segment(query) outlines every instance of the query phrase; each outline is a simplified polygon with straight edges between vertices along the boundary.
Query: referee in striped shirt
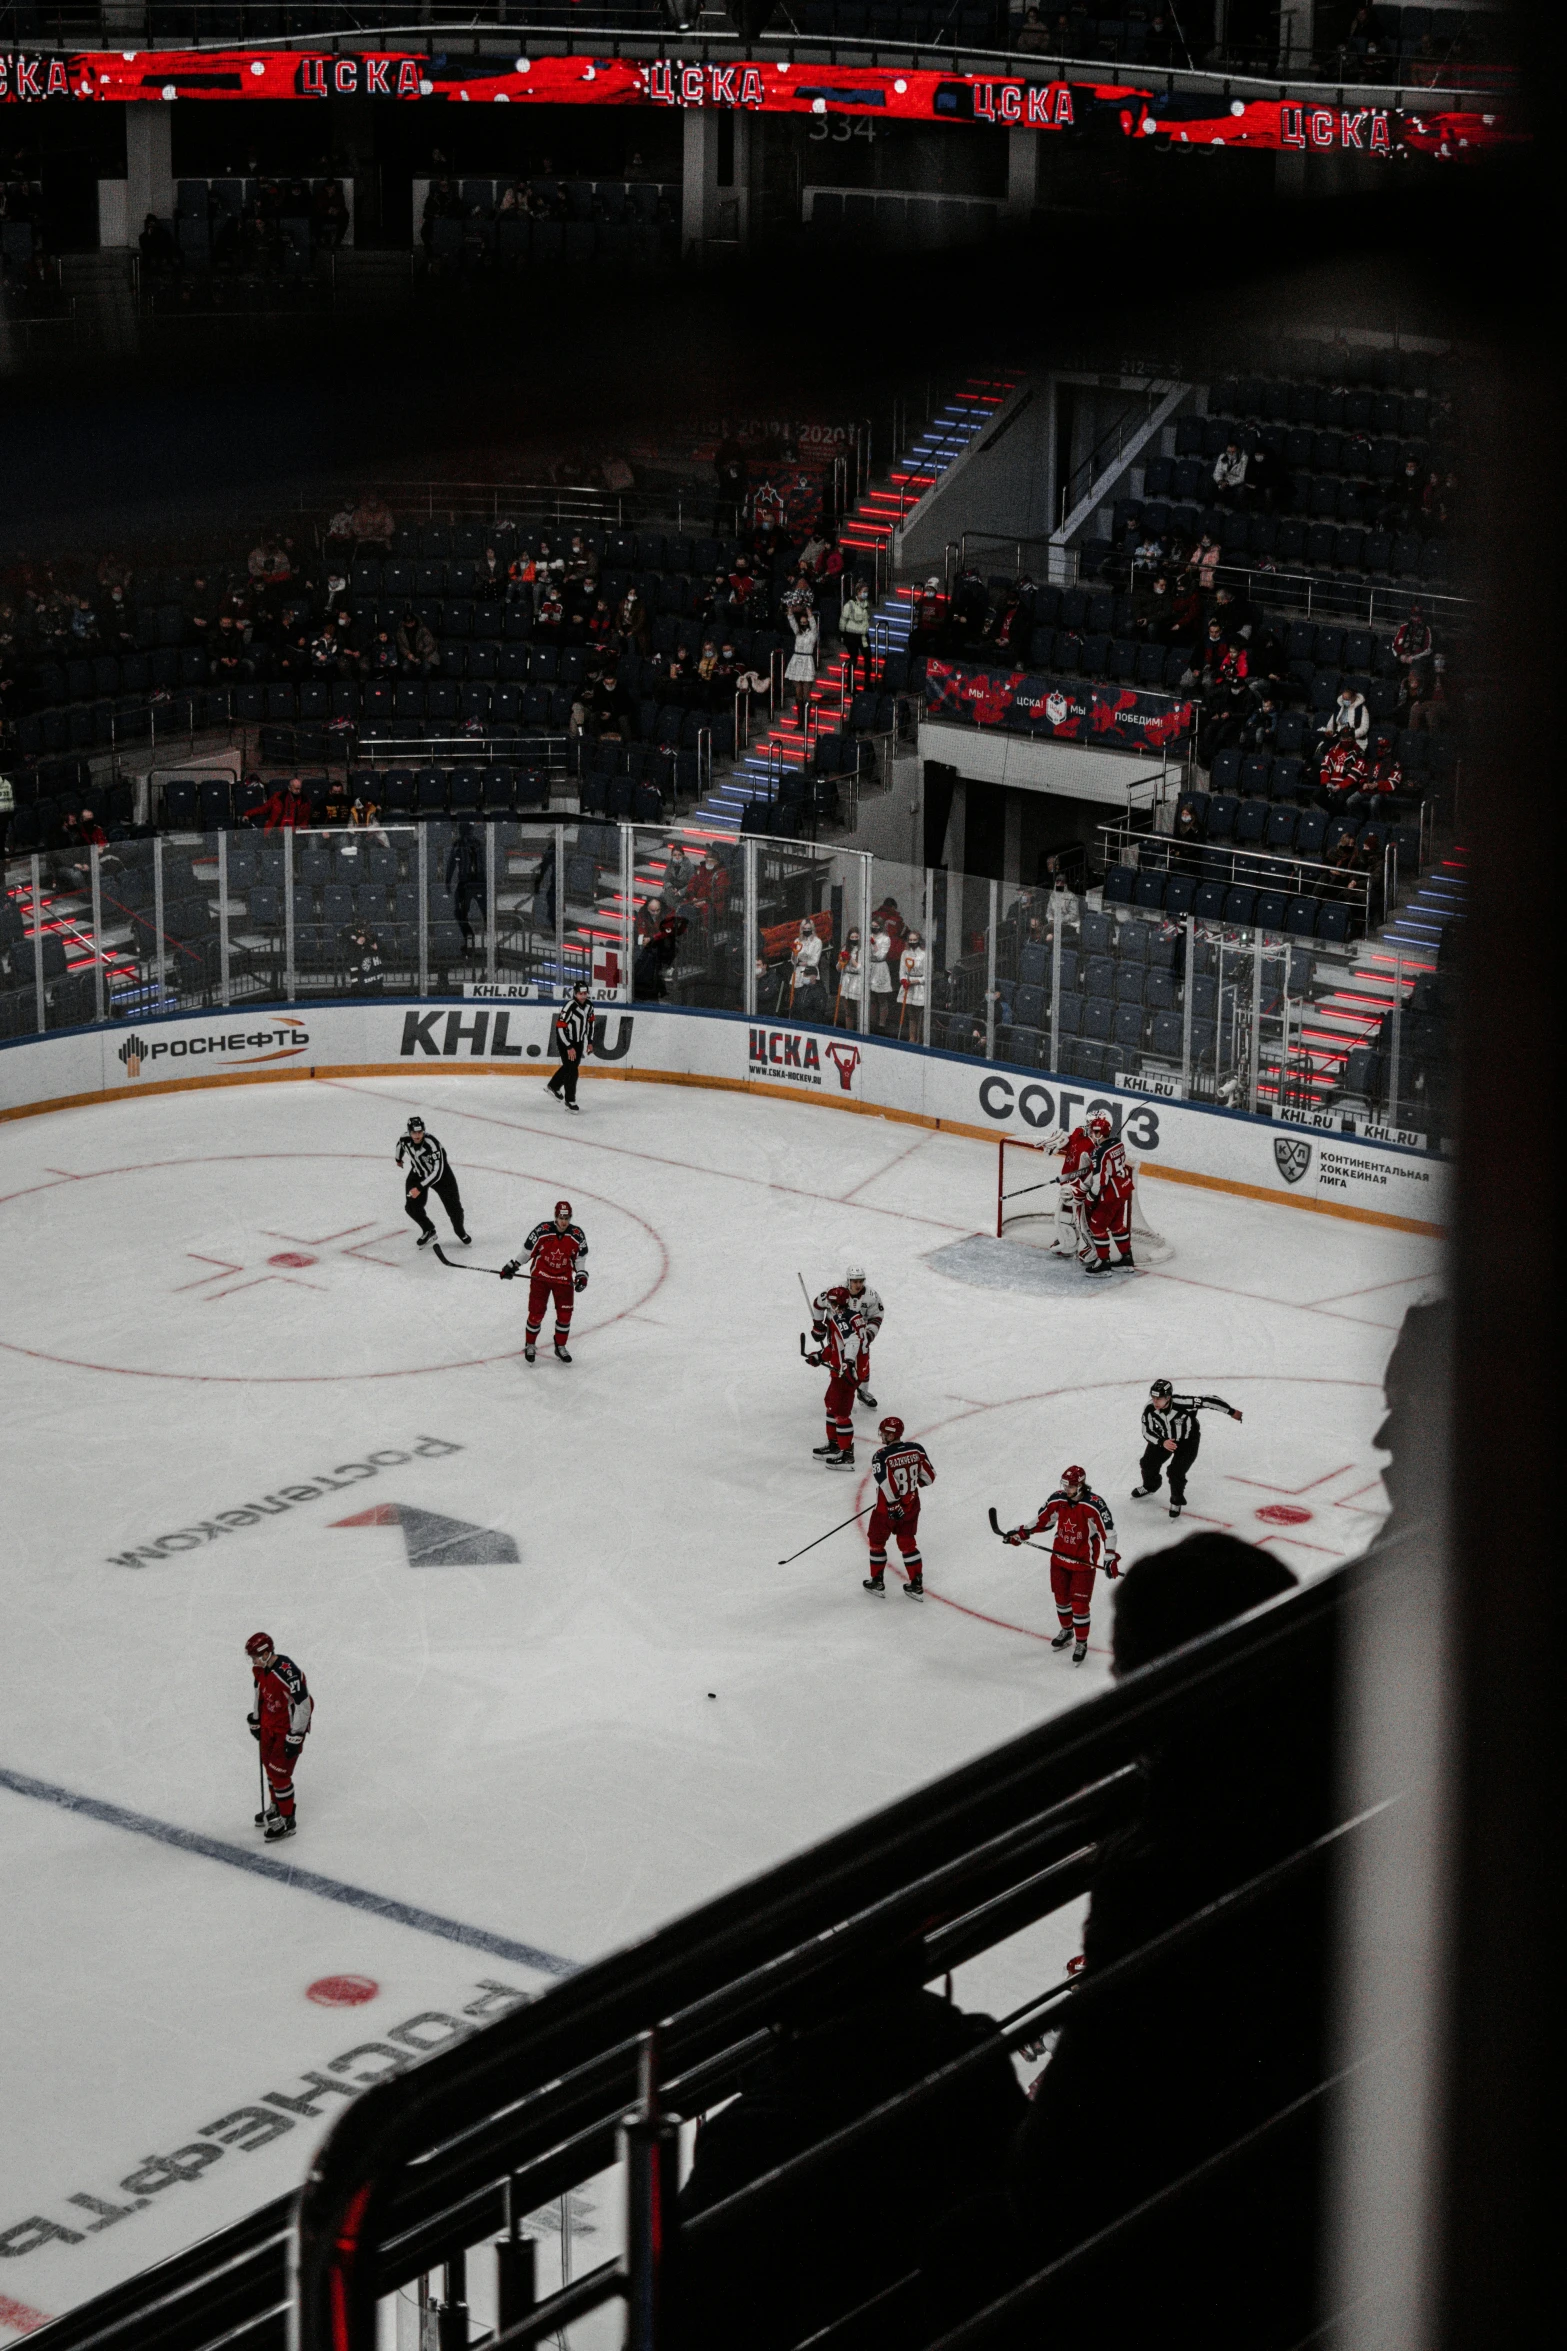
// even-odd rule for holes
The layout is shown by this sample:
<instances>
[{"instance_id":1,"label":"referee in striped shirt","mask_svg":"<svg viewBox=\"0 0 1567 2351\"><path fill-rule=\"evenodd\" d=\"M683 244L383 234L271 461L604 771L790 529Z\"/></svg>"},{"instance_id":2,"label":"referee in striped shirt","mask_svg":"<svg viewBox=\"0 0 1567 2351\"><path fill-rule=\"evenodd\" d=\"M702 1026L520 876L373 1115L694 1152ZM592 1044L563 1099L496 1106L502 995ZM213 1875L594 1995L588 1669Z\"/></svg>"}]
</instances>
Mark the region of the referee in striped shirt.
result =
<instances>
[{"instance_id":1,"label":"referee in striped shirt","mask_svg":"<svg viewBox=\"0 0 1567 2351\"><path fill-rule=\"evenodd\" d=\"M563 1100L568 1109L577 1111L576 1092L582 1062L592 1047L593 1012L586 983L578 982L574 988L571 1002L557 1013L552 1024L552 1041L561 1065L548 1083L547 1090Z\"/></svg>"},{"instance_id":2,"label":"referee in striped shirt","mask_svg":"<svg viewBox=\"0 0 1567 2351\"><path fill-rule=\"evenodd\" d=\"M1199 1412L1205 1407L1220 1410L1239 1423L1244 1415L1216 1395L1177 1395L1166 1378L1152 1383L1149 1403L1142 1413L1142 1427L1146 1442L1140 1465L1140 1482L1133 1490L1133 1499L1145 1498L1159 1489L1162 1473L1168 1472L1170 1518L1179 1518L1186 1502L1186 1477L1200 1446Z\"/></svg>"}]
</instances>

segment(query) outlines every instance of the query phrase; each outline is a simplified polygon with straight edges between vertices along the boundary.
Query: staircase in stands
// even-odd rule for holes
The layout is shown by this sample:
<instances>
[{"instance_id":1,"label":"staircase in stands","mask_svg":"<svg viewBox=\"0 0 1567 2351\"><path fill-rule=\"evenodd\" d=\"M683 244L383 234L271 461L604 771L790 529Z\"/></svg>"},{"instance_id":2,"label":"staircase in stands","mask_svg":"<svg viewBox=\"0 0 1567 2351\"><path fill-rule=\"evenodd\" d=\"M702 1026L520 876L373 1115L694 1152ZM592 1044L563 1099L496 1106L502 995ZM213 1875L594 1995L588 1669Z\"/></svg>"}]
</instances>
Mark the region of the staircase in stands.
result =
<instances>
[{"instance_id":1,"label":"staircase in stands","mask_svg":"<svg viewBox=\"0 0 1567 2351\"><path fill-rule=\"evenodd\" d=\"M1459 846L1432 868L1381 932L1367 941L1349 976L1305 1007L1300 1036L1306 1065L1305 1088L1312 1101L1342 1093L1350 1054L1360 1047L1379 1048L1384 1024L1397 996L1402 1012L1407 1012L1418 981L1437 970L1445 929L1463 916L1468 883L1467 852ZM1400 1079L1402 1126L1412 1127L1415 1107L1410 1090L1412 1057L1405 1045ZM1298 1099L1303 1087L1299 1066L1291 1070L1289 1091ZM1276 1069L1273 1083L1259 1084L1260 1097L1277 1100Z\"/></svg>"},{"instance_id":2,"label":"staircase in stands","mask_svg":"<svg viewBox=\"0 0 1567 2351\"><path fill-rule=\"evenodd\" d=\"M764 737L736 755L731 771L715 782L682 828L731 841L740 833L748 805L774 799L784 774L804 770L819 739L836 735L846 728L853 702L842 652L822 663L808 698L803 729L786 685L783 709L775 712ZM885 486L871 488L839 526L838 538L852 563L873 554L889 556L893 534L918 502L989 423L1014 387L1011 378L976 377L968 379L932 418L887 475ZM581 969L590 952L598 985L606 985L622 958L625 900L619 885L600 889L592 909L567 924L567 969ZM913 624L912 591L893 586L875 604L871 625L873 668L879 676L889 655L908 650ZM638 857L632 880L632 914L660 890L665 863L661 853Z\"/></svg>"},{"instance_id":3,"label":"staircase in stands","mask_svg":"<svg viewBox=\"0 0 1567 2351\"><path fill-rule=\"evenodd\" d=\"M848 561L889 555L894 533L918 502L991 421L1013 388L1011 379L978 377L968 379L935 415L889 471L885 486L870 488L837 532ZM847 723L850 701L842 655L824 667L809 697L807 724L803 734L791 707L776 715L765 737L736 757L732 772L716 783L692 815L692 824L719 834L739 832L748 804L774 797L782 771L802 769L817 738L837 734ZM912 628L912 598L909 589L893 587L878 602L872 614L871 642L877 673L890 653L907 650Z\"/></svg>"}]
</instances>

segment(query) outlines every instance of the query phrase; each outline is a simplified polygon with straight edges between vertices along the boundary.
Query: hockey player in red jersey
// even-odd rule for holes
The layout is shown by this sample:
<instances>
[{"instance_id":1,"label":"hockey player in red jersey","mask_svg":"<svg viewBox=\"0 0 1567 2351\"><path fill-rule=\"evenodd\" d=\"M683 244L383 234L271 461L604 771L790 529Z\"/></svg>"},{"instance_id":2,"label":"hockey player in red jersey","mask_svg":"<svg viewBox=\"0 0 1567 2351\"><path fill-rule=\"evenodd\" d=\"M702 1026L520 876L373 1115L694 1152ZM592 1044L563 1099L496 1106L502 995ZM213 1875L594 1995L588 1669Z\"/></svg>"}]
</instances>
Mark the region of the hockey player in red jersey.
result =
<instances>
[{"instance_id":1,"label":"hockey player in red jersey","mask_svg":"<svg viewBox=\"0 0 1567 2351\"><path fill-rule=\"evenodd\" d=\"M921 1489L933 1483L936 1474L922 1443L905 1437L903 1420L889 1415L879 1425L880 1444L872 1459L872 1473L878 1494L868 1525L871 1573L863 1580L866 1591L883 1594L889 1532L894 1535L906 1570L905 1596L923 1598L922 1561L918 1538Z\"/></svg>"},{"instance_id":2,"label":"hockey player in red jersey","mask_svg":"<svg viewBox=\"0 0 1567 2351\"><path fill-rule=\"evenodd\" d=\"M854 1436L852 1414L857 1389L867 1378L869 1358L864 1318L852 1312L836 1311L826 1318L819 1347L804 1358L812 1365L826 1365L830 1373L826 1394L826 1443L812 1451L828 1468L854 1468Z\"/></svg>"},{"instance_id":3,"label":"hockey player in red jersey","mask_svg":"<svg viewBox=\"0 0 1567 2351\"><path fill-rule=\"evenodd\" d=\"M296 1830L296 1805L292 1770L311 1726L313 1703L302 1671L290 1659L278 1653L269 1635L259 1631L246 1642L255 1688L247 1725L260 1745L261 1761L268 1789L268 1803L254 1818L269 1842L292 1836Z\"/></svg>"},{"instance_id":4,"label":"hockey player in red jersey","mask_svg":"<svg viewBox=\"0 0 1567 2351\"><path fill-rule=\"evenodd\" d=\"M867 1368L858 1391L858 1401L867 1408L875 1409L877 1399L864 1382L868 1380L869 1347L879 1334L885 1315L885 1308L879 1294L868 1286L865 1271L860 1265L851 1263L846 1269L843 1282L824 1289L811 1303L813 1340L820 1346L825 1334L827 1320L833 1313L846 1311L860 1316L865 1325Z\"/></svg>"},{"instance_id":5,"label":"hockey player in red jersey","mask_svg":"<svg viewBox=\"0 0 1567 2351\"><path fill-rule=\"evenodd\" d=\"M1086 1203L1086 1222L1093 1253L1085 1259L1085 1271L1094 1274L1112 1270L1111 1243L1117 1248L1116 1265L1135 1269L1131 1241L1133 1175L1122 1144L1114 1135L1110 1120L1101 1113L1087 1121L1092 1156L1080 1179L1080 1190Z\"/></svg>"},{"instance_id":6,"label":"hockey player in red jersey","mask_svg":"<svg viewBox=\"0 0 1567 2351\"><path fill-rule=\"evenodd\" d=\"M1100 1563L1113 1580L1119 1573L1119 1554L1115 1548L1113 1519L1107 1503L1087 1486L1085 1470L1077 1464L1064 1469L1061 1484L1036 1514L1036 1519L1009 1532L1004 1539L1010 1545L1022 1544L1030 1534L1052 1532L1051 1581L1060 1629L1050 1646L1059 1650L1075 1639L1073 1661L1080 1664L1086 1656L1094 1576Z\"/></svg>"},{"instance_id":7,"label":"hockey player in red jersey","mask_svg":"<svg viewBox=\"0 0 1567 2351\"><path fill-rule=\"evenodd\" d=\"M588 1275L582 1264L589 1250L583 1231L572 1221L573 1211L569 1199L556 1202L552 1220L541 1222L530 1231L524 1244L530 1278L524 1354L527 1364L535 1363L538 1336L551 1298L555 1309L554 1354L561 1363L570 1364L572 1359L567 1347L575 1295L587 1287ZM502 1279L514 1279L522 1268L522 1258L516 1258L500 1269Z\"/></svg>"}]
</instances>

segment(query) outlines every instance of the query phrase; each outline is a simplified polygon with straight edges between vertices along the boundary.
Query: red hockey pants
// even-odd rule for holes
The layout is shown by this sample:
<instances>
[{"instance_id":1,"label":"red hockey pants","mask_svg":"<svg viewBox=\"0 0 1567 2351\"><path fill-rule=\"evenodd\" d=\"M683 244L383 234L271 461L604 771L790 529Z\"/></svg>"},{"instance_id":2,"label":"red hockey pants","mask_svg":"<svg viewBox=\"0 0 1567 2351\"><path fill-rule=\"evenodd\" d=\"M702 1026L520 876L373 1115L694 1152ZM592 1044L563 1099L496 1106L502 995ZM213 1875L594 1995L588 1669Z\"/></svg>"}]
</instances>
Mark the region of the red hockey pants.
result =
<instances>
[{"instance_id":1,"label":"red hockey pants","mask_svg":"<svg viewBox=\"0 0 1567 2351\"><path fill-rule=\"evenodd\" d=\"M295 1812L295 1795L293 1783L293 1768L300 1750L291 1752L286 1748L286 1733L270 1733L264 1729L261 1741L261 1758L272 1804L283 1818L291 1819Z\"/></svg>"},{"instance_id":2,"label":"red hockey pants","mask_svg":"<svg viewBox=\"0 0 1567 2351\"><path fill-rule=\"evenodd\" d=\"M827 1441L843 1451L852 1451L854 1441L853 1410L858 1385L851 1372L830 1376L825 1399Z\"/></svg>"},{"instance_id":3,"label":"red hockey pants","mask_svg":"<svg viewBox=\"0 0 1567 2351\"><path fill-rule=\"evenodd\" d=\"M1071 1560L1062 1560L1053 1556L1051 1563L1051 1586L1061 1629L1071 1628L1079 1640L1087 1640L1090 1621L1090 1606L1096 1570L1093 1565Z\"/></svg>"},{"instance_id":4,"label":"red hockey pants","mask_svg":"<svg viewBox=\"0 0 1567 2351\"><path fill-rule=\"evenodd\" d=\"M530 1278L526 1333L528 1343L536 1342L551 1296L555 1302L555 1343L562 1343L570 1332L575 1294L572 1278L548 1277L535 1272Z\"/></svg>"},{"instance_id":5,"label":"red hockey pants","mask_svg":"<svg viewBox=\"0 0 1567 2351\"><path fill-rule=\"evenodd\" d=\"M879 1576L885 1570L889 1533L894 1537L907 1569L912 1574L921 1573L922 1561L918 1543L919 1500L916 1496L904 1499L901 1519L893 1519L884 1498L878 1498L869 1520L868 1533L872 1573Z\"/></svg>"}]
</instances>

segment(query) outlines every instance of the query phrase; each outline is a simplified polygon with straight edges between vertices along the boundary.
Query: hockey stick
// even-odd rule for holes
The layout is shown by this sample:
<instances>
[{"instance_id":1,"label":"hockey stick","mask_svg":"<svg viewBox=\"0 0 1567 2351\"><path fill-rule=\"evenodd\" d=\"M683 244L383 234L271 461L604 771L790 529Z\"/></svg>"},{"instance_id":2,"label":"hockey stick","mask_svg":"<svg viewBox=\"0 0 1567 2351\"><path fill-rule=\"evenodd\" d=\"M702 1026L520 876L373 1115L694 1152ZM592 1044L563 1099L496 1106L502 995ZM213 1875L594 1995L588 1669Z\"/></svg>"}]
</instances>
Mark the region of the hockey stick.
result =
<instances>
[{"instance_id":1,"label":"hockey stick","mask_svg":"<svg viewBox=\"0 0 1567 2351\"><path fill-rule=\"evenodd\" d=\"M803 1275L797 1268L797 1278L807 1310L808 1318L814 1321L815 1317L815 1310L812 1302L803 1280Z\"/></svg>"},{"instance_id":2,"label":"hockey stick","mask_svg":"<svg viewBox=\"0 0 1567 2351\"><path fill-rule=\"evenodd\" d=\"M482 1266L460 1261L455 1261L446 1256L439 1242L433 1244L435 1256L451 1270L468 1271L500 1277L503 1269Z\"/></svg>"},{"instance_id":3,"label":"hockey stick","mask_svg":"<svg viewBox=\"0 0 1567 2351\"><path fill-rule=\"evenodd\" d=\"M788 1564L834 1534L855 1523L876 1506L873 1501L847 1519L826 1532L823 1536L816 1538L800 1550L784 1559L779 1560L778 1565Z\"/></svg>"},{"instance_id":4,"label":"hockey stick","mask_svg":"<svg viewBox=\"0 0 1567 2351\"><path fill-rule=\"evenodd\" d=\"M263 1820L277 1810L266 1780L264 1761L258 1742L258 1775L260 1787Z\"/></svg>"},{"instance_id":5,"label":"hockey stick","mask_svg":"<svg viewBox=\"0 0 1567 2351\"><path fill-rule=\"evenodd\" d=\"M1003 1195L1004 1199L1019 1197L1036 1190L1060 1185L1065 1179L1058 1177L1043 1180L1037 1184L1017 1188Z\"/></svg>"},{"instance_id":6,"label":"hockey stick","mask_svg":"<svg viewBox=\"0 0 1567 2351\"><path fill-rule=\"evenodd\" d=\"M995 1507L991 1506L989 1510L989 1522L994 1533L1003 1540L1007 1540L1006 1531L1000 1525ZM1020 1547L1036 1548L1044 1553L1046 1547L1026 1541Z\"/></svg>"}]
</instances>

